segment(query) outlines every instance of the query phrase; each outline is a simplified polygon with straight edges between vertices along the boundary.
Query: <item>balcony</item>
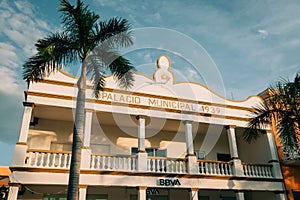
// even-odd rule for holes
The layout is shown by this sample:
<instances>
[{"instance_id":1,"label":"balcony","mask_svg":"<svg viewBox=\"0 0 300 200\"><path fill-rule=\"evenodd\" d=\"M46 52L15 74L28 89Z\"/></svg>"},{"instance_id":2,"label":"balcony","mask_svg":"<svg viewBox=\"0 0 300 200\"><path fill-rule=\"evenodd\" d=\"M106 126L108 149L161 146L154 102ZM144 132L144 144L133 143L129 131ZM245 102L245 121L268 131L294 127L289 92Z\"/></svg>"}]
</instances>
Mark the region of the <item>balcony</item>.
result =
<instances>
[{"instance_id":1,"label":"balcony","mask_svg":"<svg viewBox=\"0 0 300 200\"><path fill-rule=\"evenodd\" d=\"M199 167L199 174L204 175L210 175L227 176L233 176L233 169L232 162L211 161L200 160L202 161L198 161Z\"/></svg>"},{"instance_id":2,"label":"balcony","mask_svg":"<svg viewBox=\"0 0 300 200\"><path fill-rule=\"evenodd\" d=\"M42 150L34 150L32 149L27 151L27 156L25 160L25 166L31 167L44 168L53 168L68 169L70 168L71 158L71 152L58 151Z\"/></svg>"},{"instance_id":3,"label":"balcony","mask_svg":"<svg viewBox=\"0 0 300 200\"><path fill-rule=\"evenodd\" d=\"M23 167L35 168L54 169L69 169L71 158L71 152L43 150L33 150L31 149L27 151L27 156ZM136 156L114 155L92 154L90 157L90 166L89 170L123 172L128 172L139 173L137 166L138 161ZM160 157L147 157L147 168L146 173L167 174L189 174L186 159L179 159ZM232 177L236 176L234 172L235 168L233 162L228 162L205 160L197 160L198 171L195 175L228 177ZM272 171L272 165L268 164L260 164L242 163L243 177L256 178L275 178Z\"/></svg>"}]
</instances>

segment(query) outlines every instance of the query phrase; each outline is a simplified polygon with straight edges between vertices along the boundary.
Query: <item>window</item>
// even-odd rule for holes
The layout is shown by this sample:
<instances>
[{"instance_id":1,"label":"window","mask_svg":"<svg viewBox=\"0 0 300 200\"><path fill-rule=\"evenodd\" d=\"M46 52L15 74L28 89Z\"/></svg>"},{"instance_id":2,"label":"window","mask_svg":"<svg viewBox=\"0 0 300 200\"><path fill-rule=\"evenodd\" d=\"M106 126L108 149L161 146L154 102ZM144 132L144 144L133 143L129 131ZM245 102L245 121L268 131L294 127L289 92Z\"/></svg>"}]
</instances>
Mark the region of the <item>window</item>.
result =
<instances>
[{"instance_id":1,"label":"window","mask_svg":"<svg viewBox=\"0 0 300 200\"><path fill-rule=\"evenodd\" d=\"M209 200L209 197L207 196L199 196L199 200Z\"/></svg>"},{"instance_id":2,"label":"window","mask_svg":"<svg viewBox=\"0 0 300 200\"><path fill-rule=\"evenodd\" d=\"M300 191L293 191L293 196L295 200L298 199L300 199Z\"/></svg>"},{"instance_id":3,"label":"window","mask_svg":"<svg viewBox=\"0 0 300 200\"><path fill-rule=\"evenodd\" d=\"M147 148L145 149L148 155L148 156L157 157L166 157L167 155L167 150L165 149L149 148ZM134 147L132 147L131 150L131 154L134 155L138 153L138 148Z\"/></svg>"},{"instance_id":4,"label":"window","mask_svg":"<svg viewBox=\"0 0 300 200\"><path fill-rule=\"evenodd\" d=\"M72 151L72 143L70 142L64 142L52 141L51 143L50 150L63 151Z\"/></svg>"},{"instance_id":5,"label":"window","mask_svg":"<svg viewBox=\"0 0 300 200\"><path fill-rule=\"evenodd\" d=\"M65 194L46 194L45 196L44 194L43 200L65 200L67 199L67 195ZM108 195L106 194L88 194L86 198L88 200L108 200Z\"/></svg>"},{"instance_id":6,"label":"window","mask_svg":"<svg viewBox=\"0 0 300 200\"><path fill-rule=\"evenodd\" d=\"M222 197L221 196L222 200L236 200L236 198L234 197Z\"/></svg>"},{"instance_id":7,"label":"window","mask_svg":"<svg viewBox=\"0 0 300 200\"><path fill-rule=\"evenodd\" d=\"M86 198L86 200L108 200L108 195L106 194L88 194Z\"/></svg>"},{"instance_id":8,"label":"window","mask_svg":"<svg viewBox=\"0 0 300 200\"><path fill-rule=\"evenodd\" d=\"M67 199L67 195L65 194L46 194L45 196L44 194L43 200L66 200Z\"/></svg>"},{"instance_id":9,"label":"window","mask_svg":"<svg viewBox=\"0 0 300 200\"><path fill-rule=\"evenodd\" d=\"M138 200L138 195L130 195L130 200Z\"/></svg>"},{"instance_id":10,"label":"window","mask_svg":"<svg viewBox=\"0 0 300 200\"><path fill-rule=\"evenodd\" d=\"M231 155L229 154L217 153L217 160L220 161L229 162L231 159Z\"/></svg>"},{"instance_id":11,"label":"window","mask_svg":"<svg viewBox=\"0 0 300 200\"><path fill-rule=\"evenodd\" d=\"M91 143L90 146L93 153L102 154L110 154L111 152L110 145L108 144L103 144Z\"/></svg>"}]
</instances>

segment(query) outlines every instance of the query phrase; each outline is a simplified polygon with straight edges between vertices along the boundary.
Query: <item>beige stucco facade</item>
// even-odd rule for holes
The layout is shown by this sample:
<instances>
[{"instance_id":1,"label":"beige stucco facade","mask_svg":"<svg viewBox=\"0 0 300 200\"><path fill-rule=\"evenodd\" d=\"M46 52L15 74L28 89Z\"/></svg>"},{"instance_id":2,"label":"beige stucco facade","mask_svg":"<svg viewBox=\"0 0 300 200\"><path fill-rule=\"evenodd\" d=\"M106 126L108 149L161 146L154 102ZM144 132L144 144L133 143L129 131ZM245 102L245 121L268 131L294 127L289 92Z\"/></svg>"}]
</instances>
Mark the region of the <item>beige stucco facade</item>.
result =
<instances>
[{"instance_id":1,"label":"beige stucco facade","mask_svg":"<svg viewBox=\"0 0 300 200\"><path fill-rule=\"evenodd\" d=\"M82 138L83 143L80 182L80 199L87 199L194 199L248 199L285 199L284 188L273 136L269 133L250 144L244 142L243 137L252 107L262 102L260 97L254 96L242 101L232 101L222 97L200 84L187 82L178 83L173 75L168 57L161 56L158 61L158 67L154 74L153 79L140 74L134 74L135 81L133 87L128 90L121 89L111 76L106 78L106 89L100 93L100 99L93 98L91 83L88 84L86 104L86 119L85 132ZM26 92L23 121L19 141L16 145L10 178L11 186L10 199L36 199L65 198L71 154L73 120L76 97L76 78L58 71L43 81L31 84Z\"/></svg>"}]
</instances>

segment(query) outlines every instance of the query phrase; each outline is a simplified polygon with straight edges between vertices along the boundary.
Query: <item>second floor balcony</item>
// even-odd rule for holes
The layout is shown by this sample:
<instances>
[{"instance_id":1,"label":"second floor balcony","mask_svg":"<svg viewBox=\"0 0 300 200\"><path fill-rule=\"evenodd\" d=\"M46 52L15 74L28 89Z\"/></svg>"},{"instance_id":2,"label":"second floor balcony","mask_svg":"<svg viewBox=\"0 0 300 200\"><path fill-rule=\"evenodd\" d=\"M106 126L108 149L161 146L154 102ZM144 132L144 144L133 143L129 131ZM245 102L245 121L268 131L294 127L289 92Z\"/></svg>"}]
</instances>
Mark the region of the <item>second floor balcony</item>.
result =
<instances>
[{"instance_id":1,"label":"second floor balcony","mask_svg":"<svg viewBox=\"0 0 300 200\"><path fill-rule=\"evenodd\" d=\"M190 174L188 168L186 159L179 159L160 157L147 157L146 162L147 169L143 171L139 171L137 167L138 163L138 157L134 155L126 156L128 155L115 155L91 154L89 158L83 158L84 161L89 161L89 167L83 170L90 170L102 172L122 172L141 173L166 174ZM191 173L191 175L218 176L225 176L229 177L234 176L261 178L276 178L273 171L273 166L270 164L259 164L241 163L243 173L239 175L236 174L237 169L233 161L226 162L222 161L204 160L197 160L197 169L196 173ZM69 169L71 160L71 152L44 150L37 150L29 149L27 152L27 156L23 167L33 168L56 169Z\"/></svg>"},{"instance_id":2,"label":"second floor balcony","mask_svg":"<svg viewBox=\"0 0 300 200\"><path fill-rule=\"evenodd\" d=\"M243 139L243 133L245 129L241 127L167 119L146 117L106 113L97 113L89 112L87 116L85 134L83 139L81 170L91 173L145 173L154 175L161 174L174 176L181 175L189 175L197 177L241 177L275 179L282 178L278 162L272 162L277 159L272 146L271 133L259 138L256 143L247 144ZM40 106L35 112L31 124L28 128L27 137L21 131L20 140L17 144L12 168L37 169L61 169L66 170L70 169L72 138L72 110L61 108L51 108L52 113L47 112L49 108Z\"/></svg>"}]
</instances>

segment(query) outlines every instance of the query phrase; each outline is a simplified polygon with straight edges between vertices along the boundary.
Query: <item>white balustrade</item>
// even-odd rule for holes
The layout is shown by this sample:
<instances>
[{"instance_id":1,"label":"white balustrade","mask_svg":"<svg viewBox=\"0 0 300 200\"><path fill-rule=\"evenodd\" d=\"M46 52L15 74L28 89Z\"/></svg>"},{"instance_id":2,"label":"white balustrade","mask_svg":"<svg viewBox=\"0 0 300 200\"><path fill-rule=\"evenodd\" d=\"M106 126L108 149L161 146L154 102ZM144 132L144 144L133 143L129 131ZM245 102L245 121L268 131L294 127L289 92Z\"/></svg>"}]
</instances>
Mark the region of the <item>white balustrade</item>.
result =
<instances>
[{"instance_id":1,"label":"white balustrade","mask_svg":"<svg viewBox=\"0 0 300 200\"><path fill-rule=\"evenodd\" d=\"M99 155L93 154L91 158L91 169L100 170L108 170L127 171L136 171L136 157L134 156L113 155Z\"/></svg>"},{"instance_id":2,"label":"white balustrade","mask_svg":"<svg viewBox=\"0 0 300 200\"><path fill-rule=\"evenodd\" d=\"M228 176L232 176L233 174L233 172L232 167L233 167L231 162L212 161L207 161L201 160L202 161L198 161L199 165L199 174L204 175L211 175Z\"/></svg>"},{"instance_id":3,"label":"white balustrade","mask_svg":"<svg viewBox=\"0 0 300 200\"><path fill-rule=\"evenodd\" d=\"M273 178L272 171L272 165L264 164L251 164L243 163L243 165L244 175L248 177L252 177L269 178Z\"/></svg>"},{"instance_id":4,"label":"white balustrade","mask_svg":"<svg viewBox=\"0 0 300 200\"><path fill-rule=\"evenodd\" d=\"M147 170L150 172L170 173L180 173L184 174L187 173L186 167L186 163L184 159L176 159L157 157L148 157L147 164Z\"/></svg>"},{"instance_id":5,"label":"white balustrade","mask_svg":"<svg viewBox=\"0 0 300 200\"><path fill-rule=\"evenodd\" d=\"M28 150L27 153L27 158L25 162L25 166L33 167L46 168L64 168L68 169L70 167L71 157L71 152L56 151L46 150Z\"/></svg>"},{"instance_id":6,"label":"white balustrade","mask_svg":"<svg viewBox=\"0 0 300 200\"><path fill-rule=\"evenodd\" d=\"M46 150L33 150L31 149L27 151L27 157L25 162L25 166L31 167L48 168L54 168L69 169L71 161L71 152L56 151ZM100 170L123 171L137 171L136 164L136 156L112 155L107 155L91 154L91 161L90 165L91 169ZM164 173L171 173L186 174L187 172L185 159L176 159L160 157L148 157L147 162L147 172ZM199 174L203 175L226 176L233 176L233 166L232 162L211 161L203 160L198 160L199 168ZM244 175L247 177L274 178L272 171L272 165L268 164L254 164L242 163L243 167Z\"/></svg>"}]
</instances>

